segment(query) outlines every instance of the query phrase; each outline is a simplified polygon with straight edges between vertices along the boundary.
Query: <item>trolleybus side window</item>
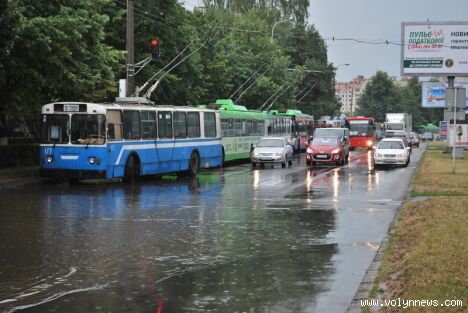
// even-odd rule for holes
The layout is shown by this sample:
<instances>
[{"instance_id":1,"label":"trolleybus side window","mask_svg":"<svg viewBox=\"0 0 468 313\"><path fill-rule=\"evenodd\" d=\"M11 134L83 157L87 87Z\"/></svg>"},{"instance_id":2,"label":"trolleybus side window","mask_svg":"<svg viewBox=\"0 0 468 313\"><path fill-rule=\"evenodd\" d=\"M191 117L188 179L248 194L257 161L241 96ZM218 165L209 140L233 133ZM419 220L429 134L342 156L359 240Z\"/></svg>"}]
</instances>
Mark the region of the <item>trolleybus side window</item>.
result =
<instances>
[{"instance_id":1,"label":"trolleybus side window","mask_svg":"<svg viewBox=\"0 0 468 313\"><path fill-rule=\"evenodd\" d=\"M188 112L187 115L187 127L188 137L191 138L196 138L200 137L200 114L197 112Z\"/></svg>"},{"instance_id":2,"label":"trolleybus side window","mask_svg":"<svg viewBox=\"0 0 468 313\"><path fill-rule=\"evenodd\" d=\"M123 113L123 126L124 134L123 134L125 139L141 139L140 122L140 113L139 111L129 110L124 110Z\"/></svg>"},{"instance_id":3,"label":"trolleybus side window","mask_svg":"<svg viewBox=\"0 0 468 313\"><path fill-rule=\"evenodd\" d=\"M159 138L172 138L172 113L169 111L161 111L159 112L158 113L158 130Z\"/></svg>"},{"instance_id":4,"label":"trolleybus side window","mask_svg":"<svg viewBox=\"0 0 468 313\"><path fill-rule=\"evenodd\" d=\"M155 139L157 138L156 127L156 112L152 111L141 111L141 116L142 134L142 138L145 139Z\"/></svg>"},{"instance_id":5,"label":"trolleybus side window","mask_svg":"<svg viewBox=\"0 0 468 313\"><path fill-rule=\"evenodd\" d=\"M207 138L212 137L216 137L216 118L215 113L211 113L205 112L204 115L204 125L205 137Z\"/></svg>"},{"instance_id":6,"label":"trolleybus side window","mask_svg":"<svg viewBox=\"0 0 468 313\"><path fill-rule=\"evenodd\" d=\"M240 119L235 119L235 132L234 136L241 136L242 134L242 123Z\"/></svg>"},{"instance_id":7,"label":"trolleybus side window","mask_svg":"<svg viewBox=\"0 0 468 313\"><path fill-rule=\"evenodd\" d=\"M105 116L101 114L73 114L71 120L71 143L74 144L96 145L100 145L105 143Z\"/></svg>"},{"instance_id":8,"label":"trolleybus side window","mask_svg":"<svg viewBox=\"0 0 468 313\"><path fill-rule=\"evenodd\" d=\"M257 135L262 136L263 136L265 131L264 130L265 126L264 121L259 120L257 124Z\"/></svg>"},{"instance_id":9,"label":"trolleybus side window","mask_svg":"<svg viewBox=\"0 0 468 313\"><path fill-rule=\"evenodd\" d=\"M108 133L108 140L121 140L122 138L122 118L121 111L115 110L108 110L106 114Z\"/></svg>"},{"instance_id":10,"label":"trolleybus side window","mask_svg":"<svg viewBox=\"0 0 468 313\"><path fill-rule=\"evenodd\" d=\"M246 130L247 136L252 136L253 134L253 121L251 120L247 120L246 123Z\"/></svg>"},{"instance_id":11,"label":"trolleybus side window","mask_svg":"<svg viewBox=\"0 0 468 313\"><path fill-rule=\"evenodd\" d=\"M43 115L42 120L42 138L41 143L59 143L61 144L68 143L69 139L67 129L68 128L69 116L67 115L53 114L55 115L46 114L48 115Z\"/></svg>"},{"instance_id":12,"label":"trolleybus side window","mask_svg":"<svg viewBox=\"0 0 468 313\"><path fill-rule=\"evenodd\" d=\"M173 118L174 128L174 137L177 138L187 138L187 127L186 112L174 112Z\"/></svg>"}]
</instances>

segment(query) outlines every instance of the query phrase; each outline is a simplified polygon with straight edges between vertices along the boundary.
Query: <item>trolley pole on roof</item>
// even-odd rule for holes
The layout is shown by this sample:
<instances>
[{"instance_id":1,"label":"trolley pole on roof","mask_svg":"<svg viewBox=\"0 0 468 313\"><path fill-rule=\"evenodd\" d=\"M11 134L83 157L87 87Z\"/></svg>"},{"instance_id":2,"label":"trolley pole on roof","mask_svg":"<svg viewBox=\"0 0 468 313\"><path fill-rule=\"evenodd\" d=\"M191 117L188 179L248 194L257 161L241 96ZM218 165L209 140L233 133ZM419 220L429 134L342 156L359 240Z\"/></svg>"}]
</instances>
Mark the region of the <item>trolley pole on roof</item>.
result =
<instances>
[{"instance_id":1,"label":"trolley pole on roof","mask_svg":"<svg viewBox=\"0 0 468 313\"><path fill-rule=\"evenodd\" d=\"M134 49L134 0L127 0L127 22L126 37L127 59L127 67L126 96L129 97L135 92L135 78Z\"/></svg>"}]
</instances>

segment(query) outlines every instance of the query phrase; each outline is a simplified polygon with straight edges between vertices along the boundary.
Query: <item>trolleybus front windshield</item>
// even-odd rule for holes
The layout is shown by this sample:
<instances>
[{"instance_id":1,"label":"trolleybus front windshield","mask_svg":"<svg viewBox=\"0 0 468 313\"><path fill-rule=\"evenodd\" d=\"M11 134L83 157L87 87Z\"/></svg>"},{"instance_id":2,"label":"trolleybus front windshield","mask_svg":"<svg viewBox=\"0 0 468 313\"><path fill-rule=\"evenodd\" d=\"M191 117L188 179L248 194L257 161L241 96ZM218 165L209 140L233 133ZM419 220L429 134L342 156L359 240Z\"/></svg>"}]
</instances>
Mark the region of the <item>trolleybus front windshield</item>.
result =
<instances>
[{"instance_id":1,"label":"trolleybus front windshield","mask_svg":"<svg viewBox=\"0 0 468 313\"><path fill-rule=\"evenodd\" d=\"M105 143L105 115L95 114L73 114L71 121L71 144L97 145L101 145Z\"/></svg>"}]
</instances>

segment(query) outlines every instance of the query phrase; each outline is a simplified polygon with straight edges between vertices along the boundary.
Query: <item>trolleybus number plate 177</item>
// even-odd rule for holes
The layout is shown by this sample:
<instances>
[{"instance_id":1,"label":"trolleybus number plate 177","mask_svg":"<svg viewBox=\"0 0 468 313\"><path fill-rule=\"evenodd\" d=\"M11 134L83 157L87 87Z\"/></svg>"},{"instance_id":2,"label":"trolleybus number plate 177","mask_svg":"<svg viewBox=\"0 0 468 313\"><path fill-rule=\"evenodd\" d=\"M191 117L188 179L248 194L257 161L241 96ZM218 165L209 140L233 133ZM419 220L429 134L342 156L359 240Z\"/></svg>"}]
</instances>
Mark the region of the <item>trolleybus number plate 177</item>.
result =
<instances>
[{"instance_id":1,"label":"trolleybus number plate 177","mask_svg":"<svg viewBox=\"0 0 468 313\"><path fill-rule=\"evenodd\" d=\"M64 108L64 112L79 112L79 105L73 105L65 104L63 108Z\"/></svg>"}]
</instances>

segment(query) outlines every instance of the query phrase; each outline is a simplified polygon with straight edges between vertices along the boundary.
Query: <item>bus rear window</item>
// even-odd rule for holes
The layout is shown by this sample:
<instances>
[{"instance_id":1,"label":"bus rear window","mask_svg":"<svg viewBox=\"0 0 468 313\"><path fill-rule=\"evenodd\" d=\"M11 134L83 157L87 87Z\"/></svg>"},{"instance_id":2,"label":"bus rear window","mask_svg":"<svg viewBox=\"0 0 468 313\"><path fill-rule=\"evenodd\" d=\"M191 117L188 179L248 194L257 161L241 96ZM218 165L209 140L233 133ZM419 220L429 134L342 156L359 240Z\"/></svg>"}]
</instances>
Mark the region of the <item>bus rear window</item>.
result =
<instances>
[{"instance_id":1,"label":"bus rear window","mask_svg":"<svg viewBox=\"0 0 468 313\"><path fill-rule=\"evenodd\" d=\"M71 140L72 144L96 145L100 145L105 143L105 115L87 114L73 114L71 121Z\"/></svg>"},{"instance_id":2,"label":"bus rear window","mask_svg":"<svg viewBox=\"0 0 468 313\"><path fill-rule=\"evenodd\" d=\"M42 123L41 142L44 143L65 144L69 142L68 129L69 115L59 114L55 115L49 114L45 114L42 118Z\"/></svg>"}]
</instances>

